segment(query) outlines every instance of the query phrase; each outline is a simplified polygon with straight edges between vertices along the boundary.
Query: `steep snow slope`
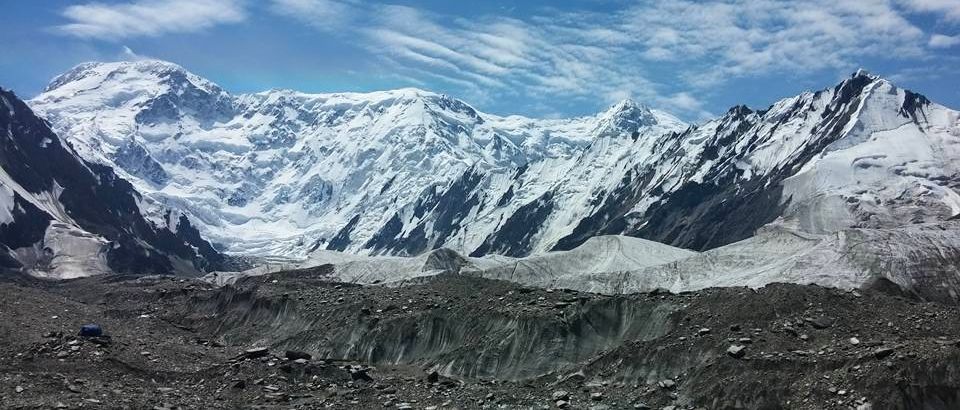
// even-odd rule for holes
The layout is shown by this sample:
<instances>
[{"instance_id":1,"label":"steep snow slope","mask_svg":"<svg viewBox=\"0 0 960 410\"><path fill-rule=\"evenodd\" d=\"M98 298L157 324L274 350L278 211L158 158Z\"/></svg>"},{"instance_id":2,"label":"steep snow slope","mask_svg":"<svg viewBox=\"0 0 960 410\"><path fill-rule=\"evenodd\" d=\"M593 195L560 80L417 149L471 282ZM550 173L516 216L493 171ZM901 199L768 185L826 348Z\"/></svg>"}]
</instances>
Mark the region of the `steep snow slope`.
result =
<instances>
[{"instance_id":1,"label":"steep snow slope","mask_svg":"<svg viewBox=\"0 0 960 410\"><path fill-rule=\"evenodd\" d=\"M471 251L496 228L497 220L521 202L535 200L561 179L565 168L599 137L628 137L638 131L656 134L685 127L680 120L627 100L596 116L566 120L537 120L514 116L502 117L481 113L459 100L425 91L409 89L363 94L306 94L284 90L232 96L210 82L167 62L85 63L54 79L44 92L30 103L68 137L86 159L113 166L136 185L150 206L163 205L183 210L212 238L234 252L275 253L299 256L314 248L360 251L364 249L413 254L445 245ZM493 189L508 189L512 175L527 167L536 169L536 182L514 188L499 215L485 215L485 226L478 221L472 233L459 230L459 220L472 210L460 209L432 220L422 244L381 246L398 217L406 227L395 234L408 234L437 200L457 200L455 189L473 189L478 177ZM602 164L598 164L593 179L603 177Z\"/></svg>"},{"instance_id":2,"label":"steep snow slope","mask_svg":"<svg viewBox=\"0 0 960 410\"><path fill-rule=\"evenodd\" d=\"M185 218L177 218L175 213L167 212L159 223L146 219L140 209L140 196L131 185L104 166L83 161L49 129L47 125L11 92L0 89L0 180L0 268L12 268L42 277L69 278L112 272L153 273L196 273L205 269L218 267L223 257L200 237Z\"/></svg>"}]
</instances>

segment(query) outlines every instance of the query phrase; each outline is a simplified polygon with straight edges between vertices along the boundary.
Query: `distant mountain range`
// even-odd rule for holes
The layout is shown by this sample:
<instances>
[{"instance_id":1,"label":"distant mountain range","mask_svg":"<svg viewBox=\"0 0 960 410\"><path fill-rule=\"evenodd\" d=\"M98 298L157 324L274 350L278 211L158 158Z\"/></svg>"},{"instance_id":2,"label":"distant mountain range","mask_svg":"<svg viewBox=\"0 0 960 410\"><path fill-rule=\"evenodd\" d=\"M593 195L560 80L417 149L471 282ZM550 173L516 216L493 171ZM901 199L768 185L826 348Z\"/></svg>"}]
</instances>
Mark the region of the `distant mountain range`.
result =
<instances>
[{"instance_id":1,"label":"distant mountain range","mask_svg":"<svg viewBox=\"0 0 960 410\"><path fill-rule=\"evenodd\" d=\"M83 160L129 181L144 219L158 221L171 214L228 253L301 257L323 249L365 254L417 255L442 246L472 256L499 254L516 257L575 248L594 236L616 234L638 237L701 252L752 237L758 229L771 223L806 233L825 234L850 228L889 229L947 220L960 214L960 114L862 70L831 88L782 99L763 111L737 105L718 118L694 126L665 113L634 101L621 101L598 115L557 121L489 115L449 96L413 89L357 94L306 94L283 89L236 96L170 62L85 63L55 78L42 94L27 102Z\"/></svg>"}]
</instances>

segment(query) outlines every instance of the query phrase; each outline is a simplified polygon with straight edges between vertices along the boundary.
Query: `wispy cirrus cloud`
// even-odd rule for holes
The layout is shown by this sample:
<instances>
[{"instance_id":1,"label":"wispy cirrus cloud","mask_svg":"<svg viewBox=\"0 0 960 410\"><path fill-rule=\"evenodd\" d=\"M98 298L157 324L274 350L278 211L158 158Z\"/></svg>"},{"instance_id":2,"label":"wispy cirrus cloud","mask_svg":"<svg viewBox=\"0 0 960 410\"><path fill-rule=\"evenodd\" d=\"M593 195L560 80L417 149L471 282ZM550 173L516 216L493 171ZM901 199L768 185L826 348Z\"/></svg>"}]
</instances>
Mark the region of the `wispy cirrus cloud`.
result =
<instances>
[{"instance_id":1,"label":"wispy cirrus cloud","mask_svg":"<svg viewBox=\"0 0 960 410\"><path fill-rule=\"evenodd\" d=\"M947 47L952 37L931 36L904 16L911 13L938 13L944 19L952 18L954 0L909 0L864 2L857 0L817 0L802 2L759 0L642 2L629 4L612 13L543 9L542 13L522 18L492 15L466 19L436 14L407 6L363 4L344 0L275 0L273 7L310 25L324 27L323 20L348 20L357 15L377 16L350 30L365 49L391 63L408 78L432 77L473 94L516 93L540 99L591 99L610 102L618 98L633 97L699 117L707 114L698 96L734 78L777 73L801 74L821 70L853 69L865 58L922 58L930 47ZM653 66L671 72L674 77L654 81L644 68ZM674 81L684 85L679 92Z\"/></svg>"},{"instance_id":2,"label":"wispy cirrus cloud","mask_svg":"<svg viewBox=\"0 0 960 410\"><path fill-rule=\"evenodd\" d=\"M400 5L375 5L329 0L275 0L272 8L278 13L296 18L304 23L325 31L324 20L311 17L322 13L327 20L349 20L358 15L377 16L351 29L349 35L369 52L379 57L405 78L427 78L456 87L472 100L489 99L491 95L514 94L543 99L561 96L568 100L587 99L609 102L626 97L642 98L655 96L652 84L643 77L639 68L624 69L629 63L624 52L609 43L626 40L622 34L614 30L583 26L571 27L501 16L481 16L472 19L456 18ZM340 7L350 4L354 9Z\"/></svg>"},{"instance_id":3,"label":"wispy cirrus cloud","mask_svg":"<svg viewBox=\"0 0 960 410\"><path fill-rule=\"evenodd\" d=\"M53 27L55 31L72 36L115 41L131 37L156 36L173 33L184 33L201 31L217 25L243 22L247 16L244 3L239 0L142 0L134 2L117 4L91 3L69 6L61 13L70 23Z\"/></svg>"},{"instance_id":4,"label":"wispy cirrus cloud","mask_svg":"<svg viewBox=\"0 0 960 410\"><path fill-rule=\"evenodd\" d=\"M504 97L531 101L529 106L556 112L558 101L570 105L608 103L629 97L669 109L691 119L709 115L705 101L723 90L724 85L741 78L787 74L800 79L818 72L852 70L866 61L928 60L938 51L959 45L960 37L949 32L960 22L960 0L812 0L801 2L778 0L689 0L625 2L604 11L558 9L545 5L523 15L493 14L466 17L432 12L427 9L357 0L271 0L259 3L246 0L140 0L117 4L92 3L67 7L62 14L70 21L55 30L73 36L116 41L125 38L200 31L222 24L241 22L253 11L268 11L272 15L295 20L323 34L323 41L339 41L375 57L381 67L376 75L393 77L407 84L450 90L472 101L490 101ZM934 33L914 22L919 14L937 20L940 33Z\"/></svg>"},{"instance_id":5,"label":"wispy cirrus cloud","mask_svg":"<svg viewBox=\"0 0 960 410\"><path fill-rule=\"evenodd\" d=\"M624 27L637 38L643 59L678 65L685 78L696 88L711 87L730 78L770 72L803 72L850 67L865 57L889 55L905 58L923 54L924 32L901 16L891 3L836 0L801 2L785 2L769 0L738 1L710 2L677 1L652 3L626 10L625 17L635 23Z\"/></svg>"},{"instance_id":6,"label":"wispy cirrus cloud","mask_svg":"<svg viewBox=\"0 0 960 410\"><path fill-rule=\"evenodd\" d=\"M364 5L354 0L272 0L270 7L274 13L288 17L294 18L318 30L327 31L341 30L354 22L358 8Z\"/></svg>"}]
</instances>

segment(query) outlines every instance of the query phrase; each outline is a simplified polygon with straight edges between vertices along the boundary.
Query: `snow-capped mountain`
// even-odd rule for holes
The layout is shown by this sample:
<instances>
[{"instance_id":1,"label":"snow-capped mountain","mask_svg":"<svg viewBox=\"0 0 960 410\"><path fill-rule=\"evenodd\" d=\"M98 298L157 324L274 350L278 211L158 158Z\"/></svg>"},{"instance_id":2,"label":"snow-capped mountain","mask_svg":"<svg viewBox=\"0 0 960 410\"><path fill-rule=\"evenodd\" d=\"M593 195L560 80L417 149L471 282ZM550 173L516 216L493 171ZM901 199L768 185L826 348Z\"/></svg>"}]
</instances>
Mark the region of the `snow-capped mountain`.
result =
<instances>
[{"instance_id":1,"label":"snow-capped mountain","mask_svg":"<svg viewBox=\"0 0 960 410\"><path fill-rule=\"evenodd\" d=\"M319 248L358 253L416 255L441 246L474 256L493 254L521 256L553 249L573 249L595 235L626 234L702 251L742 240L773 220L812 233L834 232L847 227L878 228L949 219L960 212L958 157L958 113L862 71L832 88L785 99L760 112L739 105L717 119L692 127L665 113L628 100L594 116L563 120L543 120L485 114L449 96L411 89L363 94L306 94L282 90L235 96L169 62L85 63L60 76L30 103L90 161L114 167L144 195L146 207L174 208L187 214L201 232L233 252L300 256Z\"/></svg>"},{"instance_id":2,"label":"snow-capped mountain","mask_svg":"<svg viewBox=\"0 0 960 410\"><path fill-rule=\"evenodd\" d=\"M119 177L106 165L85 162L18 98L11 92L0 89L0 182L0 269L14 269L42 277L69 278L108 272L197 274L206 270L222 268L223 256L203 240L187 218L176 212L167 211L148 219L142 212L140 196L131 184Z\"/></svg>"},{"instance_id":3,"label":"snow-capped mountain","mask_svg":"<svg viewBox=\"0 0 960 410\"><path fill-rule=\"evenodd\" d=\"M776 220L812 233L834 232L847 227L881 228L944 220L958 214L958 134L958 113L861 70L835 87L782 100L759 112L738 105L720 118L678 132L639 135L636 140L598 137L570 162L559 167L548 160L532 162L508 182L496 175L470 176L447 191L457 193L428 204L425 217L416 210L397 213L396 223L387 225L371 248L401 253L418 244L450 213L470 209L457 217L462 228L445 245L477 254L496 253L519 256L546 249L572 249L591 237L604 234L627 234L696 250L710 249L748 238L759 228ZM482 232L487 237L477 246L465 233L477 226L495 226ZM517 199L515 192L523 192L528 196ZM513 196L512 202L497 199ZM549 171L561 169L556 177Z\"/></svg>"},{"instance_id":4,"label":"snow-capped mountain","mask_svg":"<svg viewBox=\"0 0 960 410\"><path fill-rule=\"evenodd\" d=\"M133 183L151 205L180 209L190 216L202 232L231 251L297 255L321 247L359 251L417 253L449 243L460 249L478 245L497 228L498 220L525 203L537 199L565 177L565 171L591 147L595 152L632 144L642 133L646 138L686 126L671 116L627 100L596 116L565 120L537 120L515 116L502 117L481 113L459 100L413 88L365 94L306 94L283 90L232 96L212 83L167 62L85 63L54 79L44 92L31 102L86 159L114 167ZM482 204L490 210L478 216L478 209L439 209L450 202L470 201L456 195L477 189L508 190L515 185L510 194L497 193L502 204ZM606 172L600 166L589 175L596 180ZM471 222L470 232L460 219L484 219ZM399 246L397 236L414 236ZM391 235L399 220L405 227ZM427 211L437 220L423 220ZM612 151L597 154L614 158Z\"/></svg>"},{"instance_id":5,"label":"snow-capped mountain","mask_svg":"<svg viewBox=\"0 0 960 410\"><path fill-rule=\"evenodd\" d=\"M619 185L603 204L575 229L575 234L558 242L562 248L597 232L624 233L692 249L709 249L751 236L758 227L778 219L812 233L834 232L847 227L892 227L947 219L960 213L960 160L960 114L861 70L835 87L778 101L766 110L756 111L741 106L732 108L726 115L675 135L662 138L654 161L642 163L645 177Z\"/></svg>"}]
</instances>

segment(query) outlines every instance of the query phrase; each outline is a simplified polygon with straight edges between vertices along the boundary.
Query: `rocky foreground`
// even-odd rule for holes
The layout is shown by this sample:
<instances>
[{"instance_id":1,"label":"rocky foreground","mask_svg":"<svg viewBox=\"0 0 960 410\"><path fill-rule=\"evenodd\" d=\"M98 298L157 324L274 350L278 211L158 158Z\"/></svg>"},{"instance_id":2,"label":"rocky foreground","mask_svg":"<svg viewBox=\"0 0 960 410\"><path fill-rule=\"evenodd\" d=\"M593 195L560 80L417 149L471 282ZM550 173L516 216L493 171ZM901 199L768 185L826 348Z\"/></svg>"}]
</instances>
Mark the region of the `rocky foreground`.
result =
<instances>
[{"instance_id":1,"label":"rocky foreground","mask_svg":"<svg viewBox=\"0 0 960 410\"><path fill-rule=\"evenodd\" d=\"M4 408L527 408L643 408L960 409L960 313L955 306L919 302L879 291L845 291L813 286L771 285L761 289L719 288L681 294L658 292L615 297L569 291L528 288L500 281L444 274L400 287L358 286L324 282L323 268L244 279L232 286L217 288L205 282L171 277L101 277L59 282L12 278L0 280L0 399ZM104 337L79 337L77 331L87 322L102 325Z\"/></svg>"}]
</instances>

